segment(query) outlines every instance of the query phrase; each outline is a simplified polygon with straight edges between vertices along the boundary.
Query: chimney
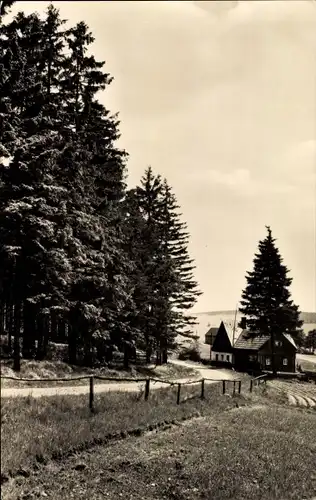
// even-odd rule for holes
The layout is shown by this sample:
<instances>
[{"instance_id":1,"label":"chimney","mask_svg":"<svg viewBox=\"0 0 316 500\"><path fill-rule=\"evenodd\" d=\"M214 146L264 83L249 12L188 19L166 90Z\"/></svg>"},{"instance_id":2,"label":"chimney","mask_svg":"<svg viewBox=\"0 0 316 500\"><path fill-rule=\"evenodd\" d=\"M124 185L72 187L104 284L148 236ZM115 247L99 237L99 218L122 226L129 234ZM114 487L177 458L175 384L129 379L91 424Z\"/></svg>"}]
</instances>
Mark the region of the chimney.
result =
<instances>
[{"instance_id":1,"label":"chimney","mask_svg":"<svg viewBox=\"0 0 316 500\"><path fill-rule=\"evenodd\" d=\"M240 328L243 329L243 330L247 328L247 321L246 317L242 317L240 321Z\"/></svg>"}]
</instances>

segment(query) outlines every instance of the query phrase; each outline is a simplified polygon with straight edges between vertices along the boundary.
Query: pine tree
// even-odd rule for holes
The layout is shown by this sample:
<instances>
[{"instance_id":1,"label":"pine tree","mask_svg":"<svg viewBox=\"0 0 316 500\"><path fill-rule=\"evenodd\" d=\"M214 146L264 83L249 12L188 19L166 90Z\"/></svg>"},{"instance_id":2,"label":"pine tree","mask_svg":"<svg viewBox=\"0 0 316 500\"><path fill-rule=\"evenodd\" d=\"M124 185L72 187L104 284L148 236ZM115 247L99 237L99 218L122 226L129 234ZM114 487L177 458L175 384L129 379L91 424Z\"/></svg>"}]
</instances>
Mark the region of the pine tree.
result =
<instances>
[{"instance_id":1,"label":"pine tree","mask_svg":"<svg viewBox=\"0 0 316 500\"><path fill-rule=\"evenodd\" d=\"M186 313L193 307L201 293L198 288L198 285L194 277L194 261L190 257L188 251L189 236L186 223L182 222L176 198L166 180L164 179L162 195L162 208L161 217L162 239L165 249L166 257L170 259L169 270L170 268L169 288L168 292L170 307L173 312L173 320L169 328L171 339L168 341L172 344L172 336L175 340L178 335L189 338L194 338L192 328L196 323L194 315L193 317Z\"/></svg>"},{"instance_id":2,"label":"pine tree","mask_svg":"<svg viewBox=\"0 0 316 500\"><path fill-rule=\"evenodd\" d=\"M307 349L311 349L313 353L316 349L316 329L314 329L309 331L305 339L304 340L304 345Z\"/></svg>"},{"instance_id":3,"label":"pine tree","mask_svg":"<svg viewBox=\"0 0 316 500\"><path fill-rule=\"evenodd\" d=\"M133 298L135 305L135 314L132 320L133 326L141 332L140 341L140 347L146 351L147 362L150 362L152 352L158 349L159 335L157 316L157 308L159 300L159 294L158 285L160 280L158 262L158 257L160 244L158 230L159 195L161 194L162 185L160 176L155 177L150 166L142 178L139 186L135 189L131 189L127 194L125 202L125 223L126 249L134 266L130 275L133 285Z\"/></svg>"},{"instance_id":4,"label":"pine tree","mask_svg":"<svg viewBox=\"0 0 316 500\"><path fill-rule=\"evenodd\" d=\"M111 82L111 77L102 71L104 64L86 53L93 38L84 22L65 31L58 11L50 6L43 21L36 13L29 16L19 13L12 22L2 28L1 35L4 42L1 47L0 62L5 70L1 74L1 129L4 140L2 154L10 159L1 173L0 183L1 193L1 295L11 321L10 326L19 328L23 317L23 354L33 351L36 337L39 345L37 355L44 357L50 331L57 323L66 319L70 322L68 331L69 353L72 361L76 361L78 349L84 349L86 362L91 363L93 344L101 348L132 343L138 330L130 326L130 315L133 310L132 289L128 276L130 267L122 233L120 204L125 190L124 178L126 153L116 148L115 141L119 136L117 115L112 116L97 100L96 94ZM13 283L22 283L18 289Z\"/></svg>"},{"instance_id":5,"label":"pine tree","mask_svg":"<svg viewBox=\"0 0 316 500\"><path fill-rule=\"evenodd\" d=\"M153 348L157 353L157 363L167 362L168 353L177 347L179 335L192 338L191 327L195 320L186 313L194 304L199 293L192 273L194 269L193 262L189 257L187 248L188 236L185 224L181 222L175 197L172 193L166 181L162 182L161 177L153 174L152 169L148 168L141 180L141 184L136 189L129 192L126 202L129 208L126 225L131 258L135 264L134 279L135 287L134 296L137 312L138 327L143 332L148 362Z\"/></svg>"},{"instance_id":6,"label":"pine tree","mask_svg":"<svg viewBox=\"0 0 316 500\"><path fill-rule=\"evenodd\" d=\"M16 0L2 0L0 3L0 19L4 16L9 13L13 4L16 3Z\"/></svg>"},{"instance_id":7,"label":"pine tree","mask_svg":"<svg viewBox=\"0 0 316 500\"><path fill-rule=\"evenodd\" d=\"M300 343L301 337L301 327L303 323L300 319L300 315L298 307L292 302L289 288L293 280L288 277L288 268L282 264L283 259L275 245L275 240L272 236L270 227L267 227L268 234L264 240L260 241L258 251L255 255L253 271L248 272L246 276L247 284L242 293L241 307L238 309L247 319L247 328L252 336L270 335L273 343L273 338L276 333L287 333L292 335L294 339Z\"/></svg>"}]
</instances>

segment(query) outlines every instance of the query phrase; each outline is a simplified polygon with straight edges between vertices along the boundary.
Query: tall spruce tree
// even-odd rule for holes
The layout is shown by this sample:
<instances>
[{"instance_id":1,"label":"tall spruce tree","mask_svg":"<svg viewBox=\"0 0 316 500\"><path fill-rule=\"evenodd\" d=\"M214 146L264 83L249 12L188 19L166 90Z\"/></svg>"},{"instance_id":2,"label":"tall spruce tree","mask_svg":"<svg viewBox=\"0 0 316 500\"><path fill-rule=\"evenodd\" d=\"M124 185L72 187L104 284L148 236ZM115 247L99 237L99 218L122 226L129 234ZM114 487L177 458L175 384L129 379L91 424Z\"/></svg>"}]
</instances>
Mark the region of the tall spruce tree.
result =
<instances>
[{"instance_id":1,"label":"tall spruce tree","mask_svg":"<svg viewBox=\"0 0 316 500\"><path fill-rule=\"evenodd\" d=\"M275 240L272 236L271 228L267 226L267 235L265 239L259 242L258 252L255 254L253 271L248 272L246 276L247 284L242 293L241 307L238 310L247 318L247 328L251 336L255 337L263 335L270 335L273 344L274 335L278 333L286 333L291 335L300 344L302 339L301 332L301 327L303 323L300 319L300 315L299 308L293 303L289 289L293 279L288 277L288 270L286 266L282 264L283 260L275 244ZM272 367L274 371L274 363Z\"/></svg>"},{"instance_id":2,"label":"tall spruce tree","mask_svg":"<svg viewBox=\"0 0 316 500\"><path fill-rule=\"evenodd\" d=\"M128 278L129 263L125 253L121 231L120 201L124 193L125 153L114 146L119 135L117 118L109 116L109 112L97 101L96 94L110 83L111 78L101 70L104 64L96 62L93 56L86 56L87 46L94 40L83 22L63 33L59 12L50 5L43 21L35 14L28 16L21 13L0 32L4 42L0 56L4 70L0 83L5 99L1 100L1 125L6 134L2 154L10 159L1 171L1 297L7 303L9 315L15 314L17 320L10 323L18 328L15 338L18 345L22 314L23 318L24 353L31 351L36 337L39 343L38 355L45 355L50 323L56 324L56 313L69 320L69 352L71 361L76 361L78 348L82 347L86 362L91 364L91 351L94 341L99 345L105 340L120 346L134 338L134 331L129 325L129 314L133 307L131 287ZM53 313L54 320L47 319Z\"/></svg>"},{"instance_id":3,"label":"tall spruce tree","mask_svg":"<svg viewBox=\"0 0 316 500\"><path fill-rule=\"evenodd\" d=\"M162 188L162 184L160 176L155 177L150 166L142 178L139 186L135 189L131 189L128 193L124 204L125 208L125 227L126 249L134 266L130 275L133 285L133 298L135 305L134 316L132 320L133 326L141 332L140 341L140 347L146 351L147 362L149 362L154 351L158 352L159 340L159 327L157 319L157 311L159 300L159 291L158 286L160 281L158 259L161 250L158 229L159 198Z\"/></svg>"},{"instance_id":4,"label":"tall spruce tree","mask_svg":"<svg viewBox=\"0 0 316 500\"><path fill-rule=\"evenodd\" d=\"M183 337L193 338L192 328L196 323L196 318L187 313L194 305L201 294L194 276L194 260L190 258L188 250L189 236L186 223L181 221L181 216L175 195L165 179L164 179L162 194L162 206L161 217L162 239L166 254L171 260L169 267L171 271L170 280L170 287L168 292L170 305L173 312L173 323L169 329L171 338L179 335Z\"/></svg>"},{"instance_id":5,"label":"tall spruce tree","mask_svg":"<svg viewBox=\"0 0 316 500\"><path fill-rule=\"evenodd\" d=\"M169 352L175 349L178 343L178 336L193 337L190 327L194 324L194 318L189 316L187 312L194 304L200 293L192 273L194 269L193 262L189 257L187 248L188 236L185 224L181 222L176 199L166 181L162 181L161 177L153 174L152 169L148 168L141 180L140 186L128 193L127 201L128 205L128 214L126 225L129 240L130 254L135 265L134 274L134 281L135 285L134 298L136 304L138 325L144 336L148 361L153 348L157 353L157 363L167 362Z\"/></svg>"}]
</instances>

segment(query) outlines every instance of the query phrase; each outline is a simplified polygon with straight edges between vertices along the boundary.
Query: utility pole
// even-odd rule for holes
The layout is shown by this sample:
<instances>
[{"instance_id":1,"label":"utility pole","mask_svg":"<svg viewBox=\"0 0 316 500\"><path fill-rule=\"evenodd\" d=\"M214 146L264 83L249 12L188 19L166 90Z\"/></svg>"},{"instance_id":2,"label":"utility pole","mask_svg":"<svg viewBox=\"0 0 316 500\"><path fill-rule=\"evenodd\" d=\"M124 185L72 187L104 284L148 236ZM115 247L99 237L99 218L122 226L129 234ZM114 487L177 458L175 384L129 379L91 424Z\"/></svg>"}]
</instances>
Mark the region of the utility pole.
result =
<instances>
[{"instance_id":1,"label":"utility pole","mask_svg":"<svg viewBox=\"0 0 316 500\"><path fill-rule=\"evenodd\" d=\"M235 339L235 335L236 325L236 321L238 306L238 302L236 306L234 321L233 330L233 345L234 347Z\"/></svg>"}]
</instances>

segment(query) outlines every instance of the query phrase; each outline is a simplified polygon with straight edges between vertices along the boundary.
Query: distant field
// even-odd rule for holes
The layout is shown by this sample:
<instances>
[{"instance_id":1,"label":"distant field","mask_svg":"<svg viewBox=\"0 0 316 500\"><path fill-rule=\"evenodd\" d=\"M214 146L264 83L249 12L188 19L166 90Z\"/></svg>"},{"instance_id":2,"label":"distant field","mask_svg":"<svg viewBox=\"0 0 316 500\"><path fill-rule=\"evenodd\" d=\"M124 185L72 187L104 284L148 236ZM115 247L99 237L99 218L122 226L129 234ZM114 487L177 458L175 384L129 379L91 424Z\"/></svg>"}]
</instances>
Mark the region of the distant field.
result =
<instances>
[{"instance_id":1,"label":"distant field","mask_svg":"<svg viewBox=\"0 0 316 500\"><path fill-rule=\"evenodd\" d=\"M195 333L200 338L200 342L204 344L205 335L207 331L210 327L218 327L221 321L225 321L233 326L234 322L235 315L235 311L219 311L200 313L195 314L197 318L198 324L195 328ZM306 334L311 330L316 329L316 313L301 312L301 317L304 322L303 329ZM236 325L240 320L242 315L239 313L237 314Z\"/></svg>"}]
</instances>

